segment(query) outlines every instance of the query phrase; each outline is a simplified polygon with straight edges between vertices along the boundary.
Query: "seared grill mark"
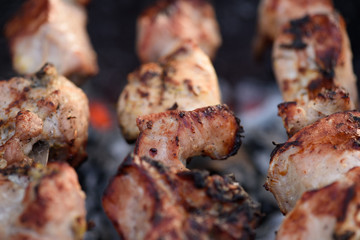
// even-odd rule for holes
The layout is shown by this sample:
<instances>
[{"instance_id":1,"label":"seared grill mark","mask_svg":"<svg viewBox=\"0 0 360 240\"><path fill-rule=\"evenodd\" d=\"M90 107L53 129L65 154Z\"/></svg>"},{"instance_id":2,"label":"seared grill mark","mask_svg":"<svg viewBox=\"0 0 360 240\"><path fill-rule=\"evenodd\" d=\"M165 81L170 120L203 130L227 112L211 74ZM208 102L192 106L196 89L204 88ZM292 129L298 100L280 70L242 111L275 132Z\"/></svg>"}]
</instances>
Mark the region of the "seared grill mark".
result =
<instances>
[{"instance_id":1,"label":"seared grill mark","mask_svg":"<svg viewBox=\"0 0 360 240\"><path fill-rule=\"evenodd\" d=\"M351 186L347 189L344 192L344 200L343 200L341 205L339 206L338 206L340 210L339 214L337 217L337 221L342 222L346 219L347 215L348 209L349 204L354 197L356 193L356 186L354 185L352 186Z\"/></svg>"},{"instance_id":2,"label":"seared grill mark","mask_svg":"<svg viewBox=\"0 0 360 240\"><path fill-rule=\"evenodd\" d=\"M154 160L147 157L141 157L141 160L146 162L150 164L153 167L161 174L167 174L165 173L169 170L159 161Z\"/></svg>"},{"instance_id":3,"label":"seared grill mark","mask_svg":"<svg viewBox=\"0 0 360 240\"><path fill-rule=\"evenodd\" d=\"M283 48L293 49L297 49L301 50L306 48L307 44L303 42L302 38L305 33L303 29L304 25L308 23L310 19L309 15L307 15L302 18L293 20L290 21L290 25L289 27L284 29L284 32L288 33L292 35L293 35L293 41L289 44L281 44L280 47Z\"/></svg>"},{"instance_id":4,"label":"seared grill mark","mask_svg":"<svg viewBox=\"0 0 360 240\"><path fill-rule=\"evenodd\" d=\"M27 100L27 92L29 91L25 91L19 92L15 89L11 89L13 92L14 90L14 94L16 97L16 99L8 105L8 106L5 110L6 114L9 114L12 109L16 107L19 108L20 108L23 102Z\"/></svg>"},{"instance_id":5,"label":"seared grill mark","mask_svg":"<svg viewBox=\"0 0 360 240\"><path fill-rule=\"evenodd\" d=\"M314 99L323 89L331 89L334 85L334 83L332 79L318 79L311 80L307 87L308 88L309 96L310 99Z\"/></svg>"},{"instance_id":6,"label":"seared grill mark","mask_svg":"<svg viewBox=\"0 0 360 240\"><path fill-rule=\"evenodd\" d=\"M186 171L178 172L177 175L178 176L183 179L186 179L191 180L194 182L194 186L199 189L202 189L206 187L207 185L207 179L209 176L209 172L205 170L194 170L190 171Z\"/></svg>"},{"instance_id":7,"label":"seared grill mark","mask_svg":"<svg viewBox=\"0 0 360 240\"><path fill-rule=\"evenodd\" d=\"M271 158L270 163L271 163L275 155L280 154L286 151L291 147L294 147L301 146L302 142L297 140L293 141L288 141L282 144L276 144L275 148L274 149L271 153Z\"/></svg>"}]
</instances>

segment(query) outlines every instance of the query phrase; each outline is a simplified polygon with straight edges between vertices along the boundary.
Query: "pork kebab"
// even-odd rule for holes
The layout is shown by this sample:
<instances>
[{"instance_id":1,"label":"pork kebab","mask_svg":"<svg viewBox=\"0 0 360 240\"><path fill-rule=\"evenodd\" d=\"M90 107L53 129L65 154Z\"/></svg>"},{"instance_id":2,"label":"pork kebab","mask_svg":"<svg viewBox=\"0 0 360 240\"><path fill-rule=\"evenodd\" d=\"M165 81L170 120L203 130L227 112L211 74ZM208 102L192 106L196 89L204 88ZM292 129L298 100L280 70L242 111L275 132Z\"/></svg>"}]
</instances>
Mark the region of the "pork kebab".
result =
<instances>
[{"instance_id":1,"label":"pork kebab","mask_svg":"<svg viewBox=\"0 0 360 240\"><path fill-rule=\"evenodd\" d=\"M192 156L201 155L206 155L216 159L223 159L236 153L241 143L242 128L232 112L224 105L220 105L188 111L170 110L165 112L138 117L137 123L140 131L133 154L126 159L119 168L117 175L111 181L103 197L103 204L105 211L123 239L156 239L160 237L164 239L254 239L254 229L258 223L260 215L259 208L232 177L210 176L207 171L193 170L186 169L186 160Z\"/></svg>"},{"instance_id":2,"label":"pork kebab","mask_svg":"<svg viewBox=\"0 0 360 240\"><path fill-rule=\"evenodd\" d=\"M260 16L258 34L261 38L266 37L274 42L272 56L274 73L285 102L278 106L279 114L282 118L286 130L289 136L294 135L297 131L321 118L337 112L356 109L358 97L356 89L356 78L353 71L351 49L344 20L334 9L331 1L326 0L308 1L283 1L263 0L259 7ZM274 23L272 28L265 26L270 22Z\"/></svg>"},{"instance_id":3,"label":"pork kebab","mask_svg":"<svg viewBox=\"0 0 360 240\"><path fill-rule=\"evenodd\" d=\"M286 143L277 145L272 154L268 176L265 187L273 193L278 202L281 211L287 215L277 234L276 239L358 239L360 234L358 226L358 207L360 202L356 192L358 188L357 183L359 176L360 157L358 143L360 128L359 122L360 112L347 110L356 109L357 103L356 79L352 70L350 44L346 33L344 21L339 14L334 11L331 1L304 1L300 4L293 1L270 1L264 0L260 6L262 12L273 10L271 17L276 24L286 20L282 26L274 24L273 32L274 47L273 52L274 70L277 80L286 102L279 105L279 114L283 119L284 125L290 138ZM291 11L301 6L302 10L296 12L304 14L294 19ZM284 19L280 13L288 13ZM271 16L264 14L263 19Z\"/></svg>"},{"instance_id":4,"label":"pork kebab","mask_svg":"<svg viewBox=\"0 0 360 240\"><path fill-rule=\"evenodd\" d=\"M231 177L211 176L205 171L192 171L186 168L186 163L191 157L201 155L217 159L224 159L236 153L240 147L242 128L239 121L225 105L220 105L220 92L215 71L207 54L212 58L220 40L218 29L212 9L206 1L173 0L158 2L138 18L137 50L141 61L158 61L158 63L146 63L128 76L128 84L121 94L118 104L118 117L123 134L128 141L136 140L134 152L120 166L117 174L111 181L103 197L103 207L120 235L124 239L253 239L260 215L258 206L252 202L244 190Z\"/></svg>"}]
</instances>

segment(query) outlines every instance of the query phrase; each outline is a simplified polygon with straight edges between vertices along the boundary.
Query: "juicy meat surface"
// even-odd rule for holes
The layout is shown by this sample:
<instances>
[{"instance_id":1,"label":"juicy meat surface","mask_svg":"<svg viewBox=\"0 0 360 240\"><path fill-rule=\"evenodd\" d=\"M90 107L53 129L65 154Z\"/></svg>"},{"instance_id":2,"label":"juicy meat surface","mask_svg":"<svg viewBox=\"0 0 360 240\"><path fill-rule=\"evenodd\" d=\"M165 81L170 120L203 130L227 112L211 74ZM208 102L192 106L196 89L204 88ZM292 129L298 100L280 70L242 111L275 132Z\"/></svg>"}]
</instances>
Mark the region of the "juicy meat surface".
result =
<instances>
[{"instance_id":1,"label":"juicy meat surface","mask_svg":"<svg viewBox=\"0 0 360 240\"><path fill-rule=\"evenodd\" d=\"M288 212L295 206L296 202L304 192L320 188L325 186L344 177L349 170L354 167L360 166L360 113L355 111L336 113L322 119L309 126L305 127L294 135L285 143L280 145L273 151L265 187L273 193L279 205L280 209L284 214Z\"/></svg>"},{"instance_id":2,"label":"juicy meat surface","mask_svg":"<svg viewBox=\"0 0 360 240\"><path fill-rule=\"evenodd\" d=\"M191 111L185 111L173 110L160 113L143 116L137 119L137 123L140 130L140 134L136 143L134 153L141 157L145 156L162 162L167 166L171 166L178 169L183 169L186 165L186 160L191 157L200 155L209 156L213 159L224 159L236 153L240 147L243 129L240 125L240 120L236 118L226 105L209 106Z\"/></svg>"},{"instance_id":3,"label":"juicy meat surface","mask_svg":"<svg viewBox=\"0 0 360 240\"><path fill-rule=\"evenodd\" d=\"M87 97L82 90L77 87L71 82L65 78L57 74L56 70L52 65L46 64L41 70L34 75L27 78L16 77L9 80L0 81L0 169L18 167L31 166L37 160L33 157L40 148L48 146L50 149L49 161L68 161L71 165L75 166L82 162L86 156L85 150L88 133L89 110Z\"/></svg>"},{"instance_id":4,"label":"juicy meat surface","mask_svg":"<svg viewBox=\"0 0 360 240\"><path fill-rule=\"evenodd\" d=\"M333 0L262 0L259 5L258 12L258 18L257 35L255 39L255 55L261 55L265 48L268 44L273 42L280 32L284 24L286 24L291 20L301 18L306 15L319 14L326 14L331 13L335 10L332 1Z\"/></svg>"},{"instance_id":5,"label":"juicy meat surface","mask_svg":"<svg viewBox=\"0 0 360 240\"><path fill-rule=\"evenodd\" d=\"M140 116L155 113L163 112L169 109L175 109L187 111L202 107L220 104L220 91L215 71L210 60L196 44L190 41L186 41L173 52L161 60L160 63L151 63L143 64L139 69L128 76L128 83L119 97L117 109L119 123L124 137L129 141L133 141L137 138L139 131L136 125L136 118Z\"/></svg>"},{"instance_id":6,"label":"juicy meat surface","mask_svg":"<svg viewBox=\"0 0 360 240\"><path fill-rule=\"evenodd\" d=\"M325 240L342 239L353 240L360 239L360 224L359 220L360 192L360 168L356 167L348 172L340 179L333 183L322 188L311 191L305 192L297 203L292 211L285 218L277 234L276 240L314 240L321 239Z\"/></svg>"},{"instance_id":7,"label":"juicy meat surface","mask_svg":"<svg viewBox=\"0 0 360 240\"><path fill-rule=\"evenodd\" d=\"M214 57L217 49L221 44L221 37L218 24L216 20L215 13L212 6L206 0L160 0L143 12L139 17L137 21L137 52L139 57L142 62L158 61L162 57L170 53L184 40L192 40L197 43L200 47L210 58Z\"/></svg>"},{"instance_id":8,"label":"juicy meat surface","mask_svg":"<svg viewBox=\"0 0 360 240\"><path fill-rule=\"evenodd\" d=\"M20 172L0 174L0 238L8 240L17 240L21 239L36 240L81 240L86 230L86 222L85 195L82 191L75 172L70 166L65 163L51 163L45 168L33 168L24 172Z\"/></svg>"},{"instance_id":9,"label":"juicy meat surface","mask_svg":"<svg viewBox=\"0 0 360 240\"><path fill-rule=\"evenodd\" d=\"M210 176L208 172L204 171L175 170L166 166L160 161L135 155L127 158L120 167L117 174L107 188L103 197L103 206L106 213L113 223L122 239L150 240L163 239L254 239L254 228L257 226L260 214L258 206L252 202L246 192L230 177Z\"/></svg>"},{"instance_id":10,"label":"juicy meat surface","mask_svg":"<svg viewBox=\"0 0 360 240\"><path fill-rule=\"evenodd\" d=\"M86 23L87 19L85 9L80 3L85 1L51 0L27 0L19 11L7 24L5 30L5 34L8 39L12 56L13 66L15 70L21 74L33 74L47 62L54 64L60 74L70 77L79 82L82 77L96 74L98 70L96 55L92 47L86 31Z\"/></svg>"},{"instance_id":11,"label":"juicy meat surface","mask_svg":"<svg viewBox=\"0 0 360 240\"><path fill-rule=\"evenodd\" d=\"M321 118L333 113L338 112L355 109L358 100L356 82L356 78L353 71L352 62L352 55L350 45L346 31L344 22L340 15L334 13L330 14L307 15L302 18L293 20L286 24L281 32L276 38L274 45L273 56L273 62L275 75L283 96L285 103L279 106L279 114L282 118L286 129L289 135L293 135L297 131Z\"/></svg>"}]
</instances>

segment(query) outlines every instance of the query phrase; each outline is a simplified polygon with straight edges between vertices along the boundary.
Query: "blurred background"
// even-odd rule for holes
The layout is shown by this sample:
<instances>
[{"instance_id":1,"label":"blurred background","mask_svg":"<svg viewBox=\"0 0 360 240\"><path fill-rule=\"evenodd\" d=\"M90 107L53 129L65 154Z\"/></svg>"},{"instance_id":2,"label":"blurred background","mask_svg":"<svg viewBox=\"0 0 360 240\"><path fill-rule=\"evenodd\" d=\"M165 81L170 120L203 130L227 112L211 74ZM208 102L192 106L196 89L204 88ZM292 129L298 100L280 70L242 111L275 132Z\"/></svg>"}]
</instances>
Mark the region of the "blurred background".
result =
<instances>
[{"instance_id":1,"label":"blurred background","mask_svg":"<svg viewBox=\"0 0 360 240\"><path fill-rule=\"evenodd\" d=\"M238 180L244 187L255 201L259 202L265 215L262 225L257 231L257 239L274 239L276 229L283 218L271 194L265 191L263 187L273 144L284 142L287 138L280 119L277 115L277 106L282 100L274 79L270 59L270 48L266 53L262 62L255 62L252 53L252 42L256 29L257 7L259 0L218 0L213 2L223 38L223 43L213 63L219 78L224 103L228 104L241 120L245 130L243 146L237 155L225 161L212 161L202 158L193 159L190 168L205 168L214 173L222 174L233 172ZM113 176L124 157L131 151L133 146L127 144L122 137L117 125L115 109L118 97L126 83L126 75L140 66L135 51L136 18L144 8L152 4L155 0L92 0L88 7L88 33L97 54L100 71L98 75L90 79L81 87L88 95L91 106L92 121L88 145L88 161L77 169L82 186L87 195L88 221L92 227L86 235L86 240L105 239L120 239L103 212L101 205L101 196L109 180ZM360 0L335 0L335 6L345 18L352 47L355 74L360 77ZM23 0L1 0L0 30L0 80L7 79L16 75L12 69L7 42L3 35L4 24L22 4Z\"/></svg>"}]
</instances>

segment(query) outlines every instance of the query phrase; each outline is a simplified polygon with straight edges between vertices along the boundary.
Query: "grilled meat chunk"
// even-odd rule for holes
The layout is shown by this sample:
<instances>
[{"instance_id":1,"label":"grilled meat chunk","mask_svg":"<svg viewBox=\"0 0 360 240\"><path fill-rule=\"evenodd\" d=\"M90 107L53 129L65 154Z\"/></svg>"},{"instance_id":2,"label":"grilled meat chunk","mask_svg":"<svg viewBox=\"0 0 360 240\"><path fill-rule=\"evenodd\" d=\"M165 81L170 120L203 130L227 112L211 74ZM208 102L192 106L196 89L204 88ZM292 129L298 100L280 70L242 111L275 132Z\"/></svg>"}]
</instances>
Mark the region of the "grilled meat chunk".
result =
<instances>
[{"instance_id":1,"label":"grilled meat chunk","mask_svg":"<svg viewBox=\"0 0 360 240\"><path fill-rule=\"evenodd\" d=\"M26 239L33 240L46 240L50 239L59 240L81 240L86 230L86 223L85 196L80 187L75 171L65 163L51 163L45 168L33 168L27 171L14 173L0 174L0 238L10 240Z\"/></svg>"},{"instance_id":2,"label":"grilled meat chunk","mask_svg":"<svg viewBox=\"0 0 360 240\"><path fill-rule=\"evenodd\" d=\"M355 111L336 113L320 120L311 125L304 128L291 137L286 143L279 145L272 154L267 180L265 185L274 195L282 212L287 213L294 207L296 202L304 192L320 188L340 179L352 168L360 165L360 113Z\"/></svg>"},{"instance_id":3,"label":"grilled meat chunk","mask_svg":"<svg viewBox=\"0 0 360 240\"><path fill-rule=\"evenodd\" d=\"M321 239L325 240L342 239L353 240L360 239L359 217L360 195L360 167L353 168L342 178L331 184L316 190L305 192L297 203L292 211L287 215L280 228L277 234L277 240L314 240Z\"/></svg>"},{"instance_id":4,"label":"grilled meat chunk","mask_svg":"<svg viewBox=\"0 0 360 240\"><path fill-rule=\"evenodd\" d=\"M187 170L181 171L166 166L160 161L135 155L127 158L120 167L117 174L112 180L103 197L103 207L119 233L122 239L145 239L149 240L158 239L254 239L254 229L257 225L260 215L258 206L251 201L245 191L230 177L211 176L205 171L191 171Z\"/></svg>"},{"instance_id":5,"label":"grilled meat chunk","mask_svg":"<svg viewBox=\"0 0 360 240\"><path fill-rule=\"evenodd\" d=\"M142 62L158 61L162 57L170 53L184 40L190 39L197 43L200 47L210 58L214 57L217 49L221 44L221 38L218 25L213 8L206 0L159 0L155 5L145 10L137 20L137 52L139 57Z\"/></svg>"},{"instance_id":6,"label":"grilled meat chunk","mask_svg":"<svg viewBox=\"0 0 360 240\"><path fill-rule=\"evenodd\" d=\"M244 131L240 125L240 120L236 118L226 105L219 105L209 107L201 108L191 111L185 111L173 110L156 114L152 114L140 117L136 120L140 130L140 134L135 147L135 154L142 157L146 156L161 161L167 166L171 166L175 168L182 169L186 166L186 160L191 157L201 155L209 156L214 159L224 159L236 153L241 145L241 133Z\"/></svg>"},{"instance_id":7,"label":"grilled meat chunk","mask_svg":"<svg viewBox=\"0 0 360 240\"><path fill-rule=\"evenodd\" d=\"M7 81L0 81L0 169L19 167L30 166L36 161L35 156L38 150L47 146L50 148L50 161L68 161L71 165L75 166L82 162L86 156L85 148L87 140L89 111L87 98L85 94L71 82L65 78L57 74L56 70L52 65L46 64L41 70L34 75L28 78L15 77Z\"/></svg>"},{"instance_id":8,"label":"grilled meat chunk","mask_svg":"<svg viewBox=\"0 0 360 240\"><path fill-rule=\"evenodd\" d=\"M334 10L332 0L262 0L259 5L258 12L258 24L257 35L255 39L255 53L258 57L262 54L265 48L268 44L273 42L278 35L279 35L284 24L287 24L291 20L301 18L306 15L319 14L325 14L332 13Z\"/></svg>"},{"instance_id":9,"label":"grilled meat chunk","mask_svg":"<svg viewBox=\"0 0 360 240\"><path fill-rule=\"evenodd\" d=\"M54 64L61 75L71 77L76 81L80 81L82 77L96 74L98 70L96 55L89 40L86 30L86 13L84 8L80 3L88 2L81 0L77 1L61 0L27 0L24 4L21 9L7 24L5 30L5 34L8 39L12 56L13 64L14 69L21 74L33 74L47 62Z\"/></svg>"},{"instance_id":10,"label":"grilled meat chunk","mask_svg":"<svg viewBox=\"0 0 360 240\"><path fill-rule=\"evenodd\" d=\"M308 15L302 18L293 20L283 28L281 34L277 36L274 46L273 56L274 70L277 81L282 92L283 98L287 102L279 106L279 114L283 119L285 127L289 135L293 134L297 131L321 118L333 113L354 109L357 104L357 95L356 78L353 72L352 63L352 56L349 42L345 28L345 24L340 15L335 14L317 15Z\"/></svg>"},{"instance_id":11,"label":"grilled meat chunk","mask_svg":"<svg viewBox=\"0 0 360 240\"><path fill-rule=\"evenodd\" d=\"M139 70L128 75L128 83L120 95L117 108L119 123L123 134L128 141L135 141L140 131L136 126L136 118L146 114L163 112L169 109L175 109L187 111L202 107L220 104L220 92L215 71L208 57L192 41L185 41L183 44L159 63L150 63L142 65Z\"/></svg>"}]
</instances>

